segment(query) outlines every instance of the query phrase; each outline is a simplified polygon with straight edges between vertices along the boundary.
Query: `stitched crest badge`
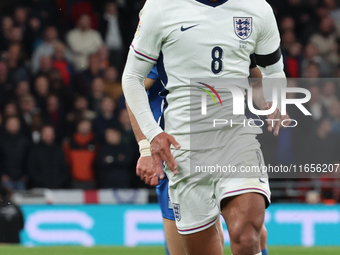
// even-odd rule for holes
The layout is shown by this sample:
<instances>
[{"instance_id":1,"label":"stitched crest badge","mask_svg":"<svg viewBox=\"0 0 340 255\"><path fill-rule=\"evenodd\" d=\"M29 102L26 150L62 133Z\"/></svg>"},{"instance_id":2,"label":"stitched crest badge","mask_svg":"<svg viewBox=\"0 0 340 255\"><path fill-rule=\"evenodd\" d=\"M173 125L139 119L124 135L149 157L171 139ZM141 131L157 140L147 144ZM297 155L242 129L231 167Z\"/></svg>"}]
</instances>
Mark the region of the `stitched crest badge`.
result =
<instances>
[{"instance_id":1,"label":"stitched crest badge","mask_svg":"<svg viewBox=\"0 0 340 255\"><path fill-rule=\"evenodd\" d=\"M254 18L248 17L234 17L234 27L236 35L241 39L244 40L248 39L252 33L253 19Z\"/></svg>"}]
</instances>

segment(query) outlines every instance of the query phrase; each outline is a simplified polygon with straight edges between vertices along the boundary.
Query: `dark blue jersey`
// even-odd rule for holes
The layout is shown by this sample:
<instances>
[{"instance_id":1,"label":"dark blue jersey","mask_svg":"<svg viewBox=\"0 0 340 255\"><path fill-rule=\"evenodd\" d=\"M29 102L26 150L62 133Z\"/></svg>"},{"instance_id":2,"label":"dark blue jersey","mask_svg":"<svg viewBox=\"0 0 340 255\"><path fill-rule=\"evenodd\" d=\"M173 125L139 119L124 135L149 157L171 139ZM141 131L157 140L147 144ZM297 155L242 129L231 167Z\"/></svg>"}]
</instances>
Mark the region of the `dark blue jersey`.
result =
<instances>
[{"instance_id":1,"label":"dark blue jersey","mask_svg":"<svg viewBox=\"0 0 340 255\"><path fill-rule=\"evenodd\" d=\"M147 77L151 79L156 80L152 87L148 90L148 95L150 107L156 121L158 121L162 114L161 108L162 102L162 98L159 94L164 88L159 78L158 72L156 66L154 66L150 72Z\"/></svg>"}]
</instances>

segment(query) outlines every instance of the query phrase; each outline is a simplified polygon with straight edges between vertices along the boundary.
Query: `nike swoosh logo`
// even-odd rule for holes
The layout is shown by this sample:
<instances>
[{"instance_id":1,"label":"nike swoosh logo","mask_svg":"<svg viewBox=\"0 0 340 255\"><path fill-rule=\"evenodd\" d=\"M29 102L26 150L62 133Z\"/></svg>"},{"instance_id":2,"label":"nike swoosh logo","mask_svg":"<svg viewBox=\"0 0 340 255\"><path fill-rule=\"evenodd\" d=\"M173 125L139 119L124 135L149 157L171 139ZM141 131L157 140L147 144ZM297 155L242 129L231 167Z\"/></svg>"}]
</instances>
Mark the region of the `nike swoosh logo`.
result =
<instances>
[{"instance_id":1,"label":"nike swoosh logo","mask_svg":"<svg viewBox=\"0 0 340 255\"><path fill-rule=\"evenodd\" d=\"M183 32L190 29L195 27L199 25L198 23L197 25L195 25L188 27L184 28L182 24L181 31Z\"/></svg>"},{"instance_id":2,"label":"nike swoosh logo","mask_svg":"<svg viewBox=\"0 0 340 255\"><path fill-rule=\"evenodd\" d=\"M265 184L265 182L259 178L259 180L260 182Z\"/></svg>"}]
</instances>

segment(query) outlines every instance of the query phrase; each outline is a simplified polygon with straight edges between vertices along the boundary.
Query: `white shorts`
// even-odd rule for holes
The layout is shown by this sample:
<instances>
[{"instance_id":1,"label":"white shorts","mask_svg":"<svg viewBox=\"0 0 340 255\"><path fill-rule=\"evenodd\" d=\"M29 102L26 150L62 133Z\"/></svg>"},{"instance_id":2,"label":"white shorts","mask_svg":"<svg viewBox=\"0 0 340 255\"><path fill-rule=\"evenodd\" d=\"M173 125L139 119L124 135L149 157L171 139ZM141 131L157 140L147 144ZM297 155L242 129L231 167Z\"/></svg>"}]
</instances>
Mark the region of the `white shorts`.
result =
<instances>
[{"instance_id":1,"label":"white shorts","mask_svg":"<svg viewBox=\"0 0 340 255\"><path fill-rule=\"evenodd\" d=\"M260 146L255 135L241 135L228 141L226 145L220 148L203 151L172 150L172 153L178 165L178 173L175 177L170 169L166 166L165 171L169 179L169 193L173 208L178 232L183 235L192 234L206 229L215 224L217 219L221 213L220 203L225 198L246 193L258 193L263 195L266 199L266 204L269 205L270 201L270 191L268 179L268 175L262 172L250 173L240 173L240 171L245 171L252 166L260 166L264 162ZM228 172L219 172L209 173L195 172L195 164L202 166L208 162L208 164L218 163L219 166L231 166L238 171L234 173ZM201 168L202 172L205 169Z\"/></svg>"}]
</instances>

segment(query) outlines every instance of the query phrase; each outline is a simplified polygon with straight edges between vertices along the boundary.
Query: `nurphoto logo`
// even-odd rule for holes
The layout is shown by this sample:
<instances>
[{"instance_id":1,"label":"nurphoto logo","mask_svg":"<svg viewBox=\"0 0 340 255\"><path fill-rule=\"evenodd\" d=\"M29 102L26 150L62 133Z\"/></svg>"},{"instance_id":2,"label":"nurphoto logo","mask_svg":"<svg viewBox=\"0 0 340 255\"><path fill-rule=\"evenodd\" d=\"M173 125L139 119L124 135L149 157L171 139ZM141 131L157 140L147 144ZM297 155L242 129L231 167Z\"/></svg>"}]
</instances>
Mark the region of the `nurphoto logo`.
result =
<instances>
[{"instance_id":1,"label":"nurphoto logo","mask_svg":"<svg viewBox=\"0 0 340 255\"><path fill-rule=\"evenodd\" d=\"M247 96L247 103L250 113L261 116L267 116L275 112L276 109L280 106L281 115L287 115L287 105L294 105L306 116L311 116L312 114L307 110L303 104L307 103L311 98L311 94L309 90L303 88L293 87L278 88L274 86L272 88L272 104L270 109L264 110L255 109L253 102L253 88L249 86ZM232 114L236 116L239 115L246 115L244 97L244 92L240 87L233 85L220 85L212 86L202 82L196 82L199 84L204 86L206 88L196 87L204 92L201 96L201 115L207 115L208 113L207 101L209 96L214 101L215 107L219 105L223 107L223 101L217 91L220 89L231 91L233 103L233 110ZM233 120L219 119L214 119L213 124L215 128L218 125L225 125L229 123L231 126L243 124L245 127L247 121L249 127L262 127L265 123L260 119L249 119L248 121L244 120L243 123L233 123ZM283 120L281 124L286 127L294 127L298 124L296 120L290 119ZM300 98L287 98L287 93L298 93L304 95ZM274 125L278 119L266 119ZM290 121L292 125L285 125L285 123L289 123ZM218 99L219 103L216 103Z\"/></svg>"}]
</instances>

